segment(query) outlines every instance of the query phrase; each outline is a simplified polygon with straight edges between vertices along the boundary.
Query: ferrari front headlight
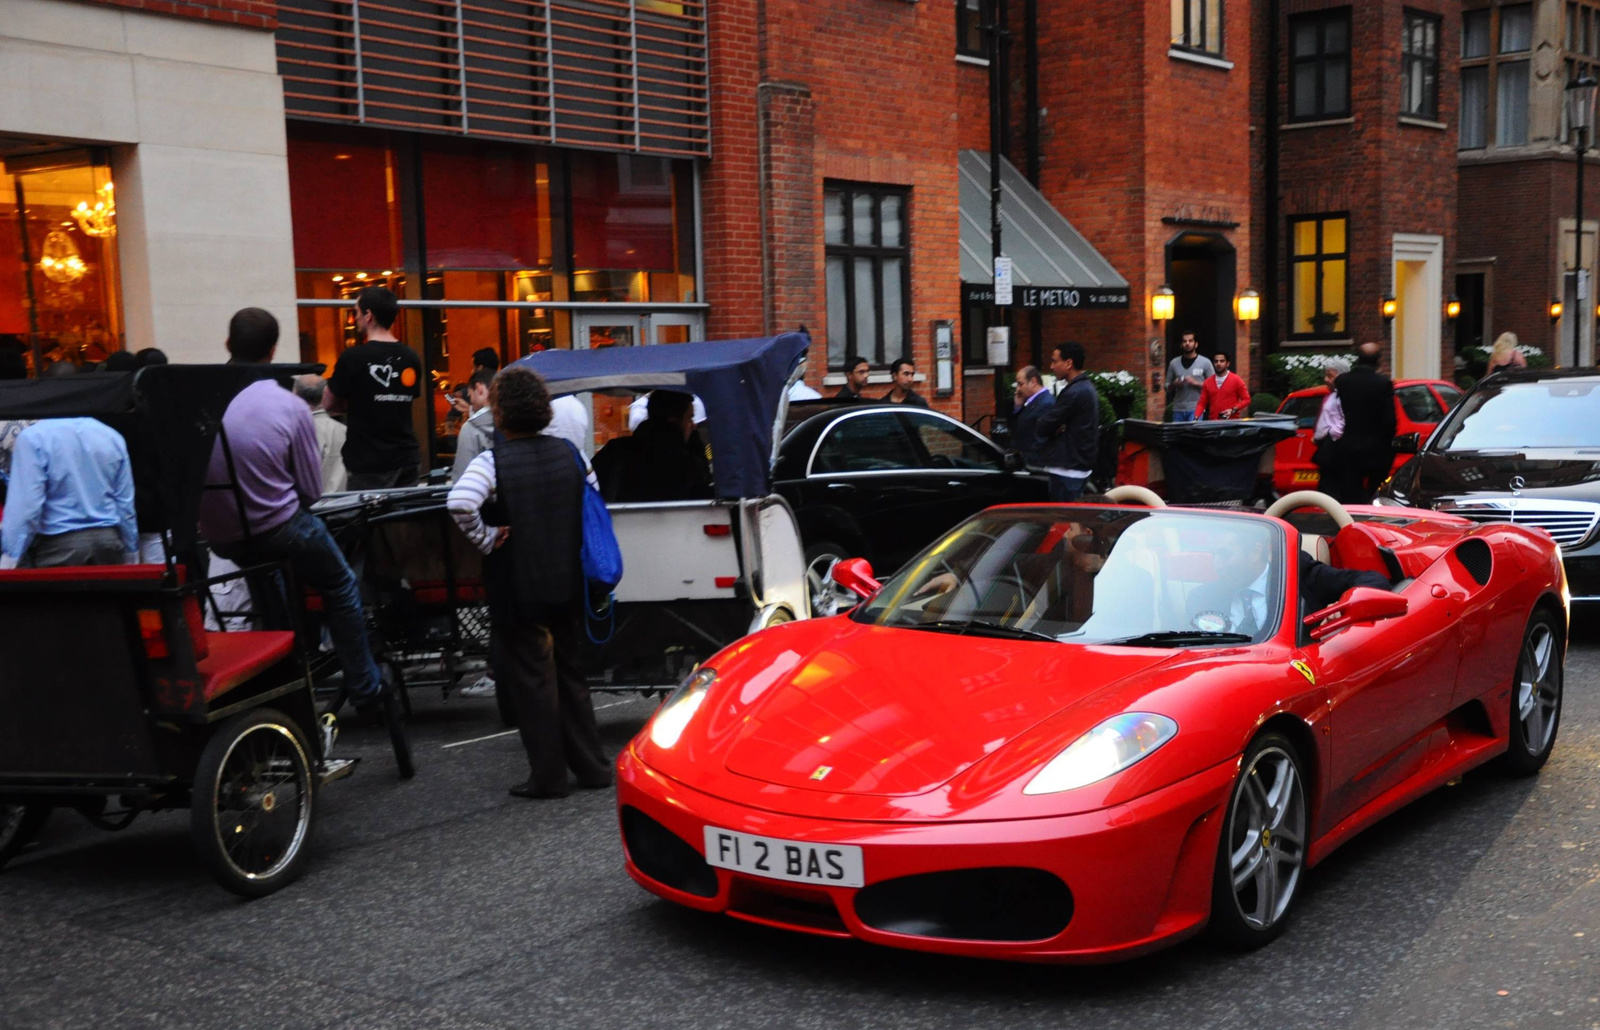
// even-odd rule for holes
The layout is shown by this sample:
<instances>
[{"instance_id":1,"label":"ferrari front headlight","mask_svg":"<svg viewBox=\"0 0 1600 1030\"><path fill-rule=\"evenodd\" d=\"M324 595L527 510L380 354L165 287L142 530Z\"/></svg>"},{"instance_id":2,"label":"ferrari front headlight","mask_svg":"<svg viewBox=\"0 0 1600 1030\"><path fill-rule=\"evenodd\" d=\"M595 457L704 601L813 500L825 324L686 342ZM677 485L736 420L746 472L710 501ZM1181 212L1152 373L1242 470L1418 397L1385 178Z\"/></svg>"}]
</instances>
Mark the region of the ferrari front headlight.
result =
<instances>
[{"instance_id":1,"label":"ferrari front headlight","mask_svg":"<svg viewBox=\"0 0 1600 1030\"><path fill-rule=\"evenodd\" d=\"M1174 720L1158 714L1144 713L1125 713L1104 721L1080 737L1042 768L1024 788L1024 795L1051 794L1073 789L1097 782L1129 767L1155 751L1175 736L1179 726Z\"/></svg>"},{"instance_id":2,"label":"ferrari front headlight","mask_svg":"<svg viewBox=\"0 0 1600 1030\"><path fill-rule=\"evenodd\" d=\"M707 690L715 682L717 675L715 669L701 668L692 673L674 690L654 716L649 728L650 740L657 746L665 749L673 747L704 700Z\"/></svg>"}]
</instances>

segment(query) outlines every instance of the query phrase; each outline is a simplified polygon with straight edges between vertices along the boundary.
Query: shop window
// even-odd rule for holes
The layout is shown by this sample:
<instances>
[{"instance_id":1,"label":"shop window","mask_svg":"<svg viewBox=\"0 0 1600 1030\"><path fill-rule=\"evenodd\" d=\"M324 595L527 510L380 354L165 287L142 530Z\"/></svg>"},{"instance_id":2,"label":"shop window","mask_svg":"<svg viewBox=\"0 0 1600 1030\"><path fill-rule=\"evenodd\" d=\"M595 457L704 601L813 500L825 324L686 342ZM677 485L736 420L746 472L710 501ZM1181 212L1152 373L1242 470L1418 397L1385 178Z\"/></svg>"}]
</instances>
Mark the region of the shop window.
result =
<instances>
[{"instance_id":1,"label":"shop window","mask_svg":"<svg viewBox=\"0 0 1600 1030\"><path fill-rule=\"evenodd\" d=\"M1429 120L1436 120L1438 116L1438 84L1439 54L1438 49L1441 20L1438 16L1409 11L1404 14L1404 31L1402 43L1402 114Z\"/></svg>"},{"instance_id":2,"label":"shop window","mask_svg":"<svg viewBox=\"0 0 1600 1030\"><path fill-rule=\"evenodd\" d=\"M1291 292L1290 337L1304 339L1342 337L1349 334L1347 314L1348 218L1341 214L1290 218Z\"/></svg>"},{"instance_id":3,"label":"shop window","mask_svg":"<svg viewBox=\"0 0 1600 1030\"><path fill-rule=\"evenodd\" d=\"M989 56L987 37L984 27L988 22L992 0L955 0L956 16L957 54L986 60Z\"/></svg>"},{"instance_id":4,"label":"shop window","mask_svg":"<svg viewBox=\"0 0 1600 1030\"><path fill-rule=\"evenodd\" d=\"M1178 48L1218 56L1223 53L1223 0L1171 0L1171 46Z\"/></svg>"},{"instance_id":5,"label":"shop window","mask_svg":"<svg viewBox=\"0 0 1600 1030\"><path fill-rule=\"evenodd\" d=\"M579 301L658 302L690 302L698 300L694 263L692 173L689 163L645 156L574 152L570 158L569 187L571 198L573 253L572 299Z\"/></svg>"},{"instance_id":6,"label":"shop window","mask_svg":"<svg viewBox=\"0 0 1600 1030\"><path fill-rule=\"evenodd\" d=\"M83 151L59 151L0 158L0 253L7 255L0 271L0 345L21 351L34 374L56 362L97 363L124 346L114 189L104 156Z\"/></svg>"},{"instance_id":7,"label":"shop window","mask_svg":"<svg viewBox=\"0 0 1600 1030\"><path fill-rule=\"evenodd\" d=\"M909 242L908 207L909 190L894 187L830 184L824 190L828 354L829 368L841 369L859 355L878 366L907 355L909 335Z\"/></svg>"},{"instance_id":8,"label":"shop window","mask_svg":"<svg viewBox=\"0 0 1600 1030\"><path fill-rule=\"evenodd\" d=\"M1350 12L1347 7L1298 16L1290 19L1290 121L1303 121L1345 117L1350 114L1349 91L1350 63Z\"/></svg>"}]
</instances>

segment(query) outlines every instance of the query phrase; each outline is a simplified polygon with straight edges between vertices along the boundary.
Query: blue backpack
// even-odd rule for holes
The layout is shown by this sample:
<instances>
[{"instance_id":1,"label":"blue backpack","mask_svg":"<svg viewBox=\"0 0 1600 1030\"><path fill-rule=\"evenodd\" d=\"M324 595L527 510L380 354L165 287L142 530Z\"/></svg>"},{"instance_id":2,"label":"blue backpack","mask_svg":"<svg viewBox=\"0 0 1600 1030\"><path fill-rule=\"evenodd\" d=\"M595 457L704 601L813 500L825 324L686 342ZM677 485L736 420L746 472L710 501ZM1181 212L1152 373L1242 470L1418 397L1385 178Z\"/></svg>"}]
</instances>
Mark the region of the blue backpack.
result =
<instances>
[{"instance_id":1,"label":"blue backpack","mask_svg":"<svg viewBox=\"0 0 1600 1030\"><path fill-rule=\"evenodd\" d=\"M603 644L609 641L614 630L615 608L614 590L623 577L623 562L606 502L596 488L587 481L588 470L581 454L568 442L579 467L583 496L581 516L582 541L580 555L583 574L585 629L592 643ZM593 599L598 596L604 599L598 606ZM597 635L603 629L604 637Z\"/></svg>"}]
</instances>

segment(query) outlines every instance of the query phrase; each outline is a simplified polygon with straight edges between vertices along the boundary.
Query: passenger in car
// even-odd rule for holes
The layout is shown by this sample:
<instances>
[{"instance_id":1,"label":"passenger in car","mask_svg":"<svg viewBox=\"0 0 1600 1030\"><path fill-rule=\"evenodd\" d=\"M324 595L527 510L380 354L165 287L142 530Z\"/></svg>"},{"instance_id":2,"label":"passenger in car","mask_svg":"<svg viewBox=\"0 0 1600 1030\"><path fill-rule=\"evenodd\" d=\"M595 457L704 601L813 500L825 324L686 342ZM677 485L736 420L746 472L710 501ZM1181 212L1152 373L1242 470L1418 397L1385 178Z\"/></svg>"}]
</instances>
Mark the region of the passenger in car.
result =
<instances>
[{"instance_id":1,"label":"passenger in car","mask_svg":"<svg viewBox=\"0 0 1600 1030\"><path fill-rule=\"evenodd\" d=\"M710 468L704 445L695 430L691 395L658 389L650 395L647 418L630 437L613 439L594 457L594 466L606 500L625 503L697 499L712 497Z\"/></svg>"}]
</instances>

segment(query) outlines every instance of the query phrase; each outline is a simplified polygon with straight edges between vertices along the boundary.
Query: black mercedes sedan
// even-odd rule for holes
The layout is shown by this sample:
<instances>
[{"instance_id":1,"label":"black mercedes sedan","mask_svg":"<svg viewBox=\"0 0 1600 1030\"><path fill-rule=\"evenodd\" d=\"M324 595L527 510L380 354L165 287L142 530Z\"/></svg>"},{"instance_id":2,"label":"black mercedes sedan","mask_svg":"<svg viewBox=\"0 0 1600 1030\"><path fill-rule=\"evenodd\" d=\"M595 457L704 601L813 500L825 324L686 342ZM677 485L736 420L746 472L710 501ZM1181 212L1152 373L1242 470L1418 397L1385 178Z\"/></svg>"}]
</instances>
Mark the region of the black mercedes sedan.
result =
<instances>
[{"instance_id":1,"label":"black mercedes sedan","mask_svg":"<svg viewBox=\"0 0 1600 1030\"><path fill-rule=\"evenodd\" d=\"M1380 492L1376 502L1433 509L1485 522L1511 522L1544 528L1561 547L1572 601L1600 602L1600 422L1600 369L1534 370L1498 373L1481 380L1436 428L1420 451L1394 474Z\"/></svg>"},{"instance_id":2,"label":"black mercedes sedan","mask_svg":"<svg viewBox=\"0 0 1600 1030\"><path fill-rule=\"evenodd\" d=\"M930 410L883 404L833 407L794 426L781 441L774 473L775 489L795 510L804 544L815 615L831 614L852 602L831 589L826 575L834 563L845 557L866 557L882 575L893 571L944 532L983 508L1002 503L1040 502L1047 499L1046 475L1025 471L1019 455L1007 453L958 420Z\"/></svg>"}]
</instances>

